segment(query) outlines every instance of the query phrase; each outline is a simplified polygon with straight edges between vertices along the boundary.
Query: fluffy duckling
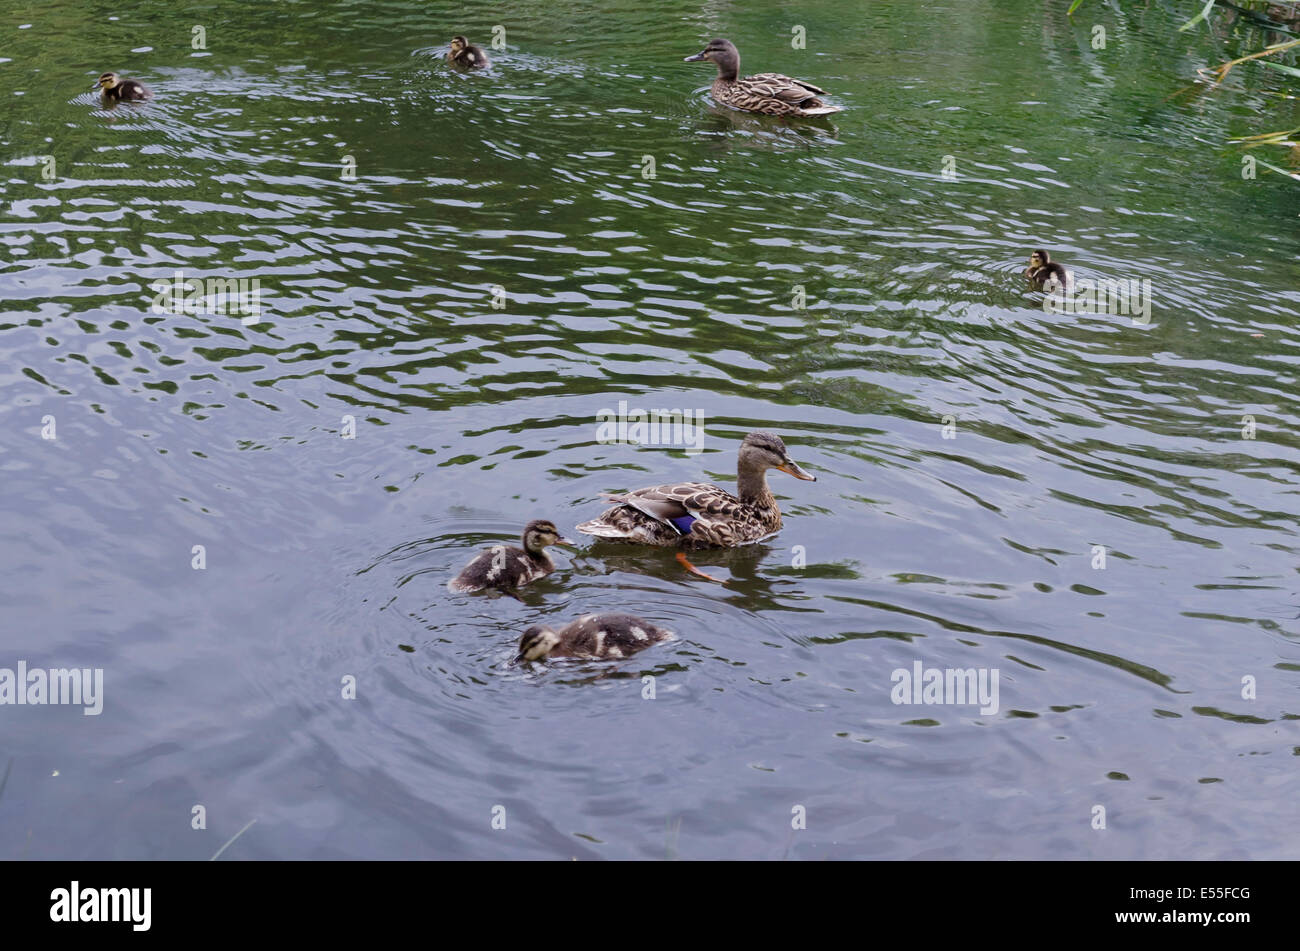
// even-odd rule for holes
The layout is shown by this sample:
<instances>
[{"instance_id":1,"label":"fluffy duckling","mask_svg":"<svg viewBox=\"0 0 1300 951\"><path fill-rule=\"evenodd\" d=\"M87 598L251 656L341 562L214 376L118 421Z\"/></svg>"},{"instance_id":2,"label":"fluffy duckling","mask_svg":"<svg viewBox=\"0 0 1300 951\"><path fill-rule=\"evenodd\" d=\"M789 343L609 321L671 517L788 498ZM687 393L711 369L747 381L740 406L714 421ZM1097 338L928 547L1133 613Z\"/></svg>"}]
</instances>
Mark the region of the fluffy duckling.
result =
<instances>
[{"instance_id":1,"label":"fluffy duckling","mask_svg":"<svg viewBox=\"0 0 1300 951\"><path fill-rule=\"evenodd\" d=\"M738 79L740 58L737 48L729 40L718 38L710 41L702 52L684 58L686 62L710 61L716 64L718 72L711 88L712 97L720 103L739 109L768 115L805 117L832 114L843 110L818 98L825 91L809 83L776 73L762 73Z\"/></svg>"},{"instance_id":2,"label":"fluffy duckling","mask_svg":"<svg viewBox=\"0 0 1300 951\"><path fill-rule=\"evenodd\" d=\"M1024 273L1037 290L1042 290L1048 284L1053 281L1063 289L1068 289L1072 283L1072 277L1070 273L1062 264L1052 261L1049 253L1045 250L1034 250L1031 254L1029 261L1029 266Z\"/></svg>"},{"instance_id":3,"label":"fluffy duckling","mask_svg":"<svg viewBox=\"0 0 1300 951\"><path fill-rule=\"evenodd\" d=\"M457 35L452 38L447 57L448 62L453 65L468 69L480 69L489 67L490 62L484 50L480 47L472 44L463 36Z\"/></svg>"},{"instance_id":4,"label":"fluffy duckling","mask_svg":"<svg viewBox=\"0 0 1300 951\"><path fill-rule=\"evenodd\" d=\"M97 79L96 88L100 89L102 98L107 102L128 101L143 101L152 98L152 91L135 79L121 79L116 72L106 72Z\"/></svg>"},{"instance_id":5,"label":"fluffy duckling","mask_svg":"<svg viewBox=\"0 0 1300 951\"><path fill-rule=\"evenodd\" d=\"M546 660L551 657L568 657L594 659L623 658L655 643L674 638L674 633L633 615L620 613L586 614L556 631L544 625L530 627L521 638L516 663Z\"/></svg>"},{"instance_id":6,"label":"fluffy duckling","mask_svg":"<svg viewBox=\"0 0 1300 951\"><path fill-rule=\"evenodd\" d=\"M472 592L491 587L503 590L510 590L539 579L554 571L555 565L543 549L552 545L573 546L572 542L562 538L551 521L542 519L529 522L522 535L523 548L503 545L496 545L484 550L472 559L448 586L452 592Z\"/></svg>"}]
</instances>

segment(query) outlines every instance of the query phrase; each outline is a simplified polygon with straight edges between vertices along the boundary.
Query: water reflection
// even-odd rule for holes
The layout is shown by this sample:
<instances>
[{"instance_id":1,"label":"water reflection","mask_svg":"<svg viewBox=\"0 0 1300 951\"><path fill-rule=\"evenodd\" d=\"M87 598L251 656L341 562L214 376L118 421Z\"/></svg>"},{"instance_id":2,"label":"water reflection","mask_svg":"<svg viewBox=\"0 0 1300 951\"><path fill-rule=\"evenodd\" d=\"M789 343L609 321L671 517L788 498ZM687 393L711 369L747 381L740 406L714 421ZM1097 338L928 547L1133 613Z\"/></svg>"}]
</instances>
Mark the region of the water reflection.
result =
<instances>
[{"instance_id":1,"label":"water reflection","mask_svg":"<svg viewBox=\"0 0 1300 951\"><path fill-rule=\"evenodd\" d=\"M256 815L222 859L309 857L921 857L1133 858L1286 855L1288 739L1300 639L1295 579L1300 281L1293 228L1300 196L1285 179L1247 181L1218 149L1286 85L1281 73L1187 102L1168 98L1231 37L1177 35L1172 10L1109 10L1132 55L1097 56L1078 25L1027 6L804 4L815 60L711 5L709 26L694 6L514 7L489 74L456 75L440 59L452 7L347 3L348 17L297 17L256 5L224 19L233 60L157 52L114 65L154 87L151 103L102 111L95 96L47 85L71 60L92 71L126 25L87 37L54 7L13 41L4 141L0 340L6 398L0 435L6 657L105 667L110 690L99 730L29 709L7 727L0 855L115 857L209 857ZM669 552L599 541L556 556L557 572L510 597L451 595L445 583L478 547L507 540L540 514L568 533L612 488L682 479L732 480L737 441L752 429L776 429L819 480L814 493L783 497L784 528L764 543L694 558L727 585L689 577ZM729 34L771 68L827 85L847 108L832 123L762 119L716 106L679 63L683 41ZM676 631L680 639L624 662L509 667L523 629L595 610L630 610ZM1082 279L1150 278L1153 320L1048 313L1020 275L1029 249L1047 246ZM621 399L700 409L708 430L702 456L600 445L594 420ZM889 675L914 664L1002 671L1002 712L894 705ZM263 318L152 313L150 283L175 273L261 281ZM1121 805L1133 836L1100 837L1072 820L1083 792ZM209 835L157 821L198 800L232 817ZM178 30L170 6L144 3L131 29ZM809 830L788 836L792 802L810 805ZM484 803L508 808L510 835L489 828ZM860 23L869 48L834 27Z\"/></svg>"}]
</instances>

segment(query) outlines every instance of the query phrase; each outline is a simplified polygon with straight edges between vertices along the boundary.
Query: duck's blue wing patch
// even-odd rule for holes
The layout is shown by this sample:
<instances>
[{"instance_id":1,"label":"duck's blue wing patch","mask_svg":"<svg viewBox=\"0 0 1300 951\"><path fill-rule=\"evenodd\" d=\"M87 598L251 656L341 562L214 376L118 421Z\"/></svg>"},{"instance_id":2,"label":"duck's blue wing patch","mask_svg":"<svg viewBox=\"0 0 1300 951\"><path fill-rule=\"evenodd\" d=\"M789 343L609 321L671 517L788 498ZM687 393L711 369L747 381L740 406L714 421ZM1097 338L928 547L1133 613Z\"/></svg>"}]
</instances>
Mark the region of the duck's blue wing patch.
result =
<instances>
[{"instance_id":1,"label":"duck's blue wing patch","mask_svg":"<svg viewBox=\"0 0 1300 951\"><path fill-rule=\"evenodd\" d=\"M693 525L697 519L693 516L689 514L668 519L678 530L681 534L685 535L689 534Z\"/></svg>"}]
</instances>

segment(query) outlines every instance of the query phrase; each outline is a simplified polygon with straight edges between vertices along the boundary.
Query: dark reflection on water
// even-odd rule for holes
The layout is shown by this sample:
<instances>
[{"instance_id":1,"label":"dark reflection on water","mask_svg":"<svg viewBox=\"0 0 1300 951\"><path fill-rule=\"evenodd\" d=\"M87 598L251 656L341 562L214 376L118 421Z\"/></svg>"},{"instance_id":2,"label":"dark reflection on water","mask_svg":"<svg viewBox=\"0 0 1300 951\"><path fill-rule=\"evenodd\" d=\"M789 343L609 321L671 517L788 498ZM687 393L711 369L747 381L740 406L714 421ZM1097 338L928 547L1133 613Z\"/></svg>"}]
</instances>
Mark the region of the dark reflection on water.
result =
<instances>
[{"instance_id":1,"label":"dark reflection on water","mask_svg":"<svg viewBox=\"0 0 1300 951\"><path fill-rule=\"evenodd\" d=\"M7 705L0 751L0 856L207 858L255 819L221 857L801 858L1288 857L1292 844L1300 620L1297 191L1278 176L1245 181L1227 138L1258 132L1286 78L1261 75L1193 100L1170 98L1232 41L1183 33L1162 10L1096 12L1125 41L1103 57L1057 5L802 3L808 50L790 49L788 14L716 4L520 3L464 23L448 4L217 5L207 54L188 55L192 14L155 3L107 24L81 10L32 11L7 28L0 325L3 617L0 665L103 667L105 711ZM738 441L758 428L777 430L816 484L771 474L786 526L763 544L693 559L726 586L686 576L669 553L588 540L519 597L451 595L445 582L480 546L515 539L529 518L552 517L565 533L600 510L602 493L683 478L733 485ZM707 70L680 60L715 33L735 38L751 71L782 70L822 85L845 111L815 124L750 117L712 104ZM633 611L676 631L679 638L619 663L510 664L524 628L599 610ZM1081 278L1150 279L1153 319L1049 314L1018 277L1031 247L1046 246ZM704 413L703 453L598 443L596 415L620 402ZM916 663L1000 671L1000 709L891 703L892 673ZM151 284L184 276L261 281L261 315L154 313ZM488 74L452 73L441 58L454 31L486 45L500 22L508 38ZM108 67L153 85L156 101L105 111L85 88ZM208 829L190 828L193 805L206 806Z\"/></svg>"}]
</instances>

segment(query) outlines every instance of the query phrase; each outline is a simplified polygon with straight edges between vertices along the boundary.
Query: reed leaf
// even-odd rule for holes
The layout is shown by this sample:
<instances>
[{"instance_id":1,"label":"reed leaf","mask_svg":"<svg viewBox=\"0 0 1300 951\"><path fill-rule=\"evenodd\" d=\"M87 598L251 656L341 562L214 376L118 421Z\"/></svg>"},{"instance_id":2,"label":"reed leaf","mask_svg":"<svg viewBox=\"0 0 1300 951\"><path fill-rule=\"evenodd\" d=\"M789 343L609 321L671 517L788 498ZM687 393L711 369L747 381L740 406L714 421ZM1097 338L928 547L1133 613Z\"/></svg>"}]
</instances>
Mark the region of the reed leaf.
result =
<instances>
[{"instance_id":1,"label":"reed leaf","mask_svg":"<svg viewBox=\"0 0 1300 951\"><path fill-rule=\"evenodd\" d=\"M1282 64L1277 63L1269 60L1260 60L1260 65L1266 66L1294 76L1300 76L1300 69Z\"/></svg>"},{"instance_id":2,"label":"reed leaf","mask_svg":"<svg viewBox=\"0 0 1300 951\"><path fill-rule=\"evenodd\" d=\"M1183 32L1191 28L1206 18L1214 6L1217 0L1208 0L1201 12L1180 27L1178 32Z\"/></svg>"},{"instance_id":3,"label":"reed leaf","mask_svg":"<svg viewBox=\"0 0 1300 951\"><path fill-rule=\"evenodd\" d=\"M1245 136L1230 140L1233 143L1249 143L1253 145L1266 144L1284 144L1288 137L1300 131L1300 126L1296 129Z\"/></svg>"},{"instance_id":4,"label":"reed leaf","mask_svg":"<svg viewBox=\"0 0 1300 951\"><path fill-rule=\"evenodd\" d=\"M1232 67L1241 63L1262 58L1300 45L1300 38L1267 47L1261 51L1226 62L1212 69L1216 75L1215 84L1222 82Z\"/></svg>"},{"instance_id":5,"label":"reed leaf","mask_svg":"<svg viewBox=\"0 0 1300 951\"><path fill-rule=\"evenodd\" d=\"M1280 168L1262 159L1256 159L1257 164L1261 165L1274 172L1291 178L1295 180L1300 180L1300 173Z\"/></svg>"}]
</instances>

